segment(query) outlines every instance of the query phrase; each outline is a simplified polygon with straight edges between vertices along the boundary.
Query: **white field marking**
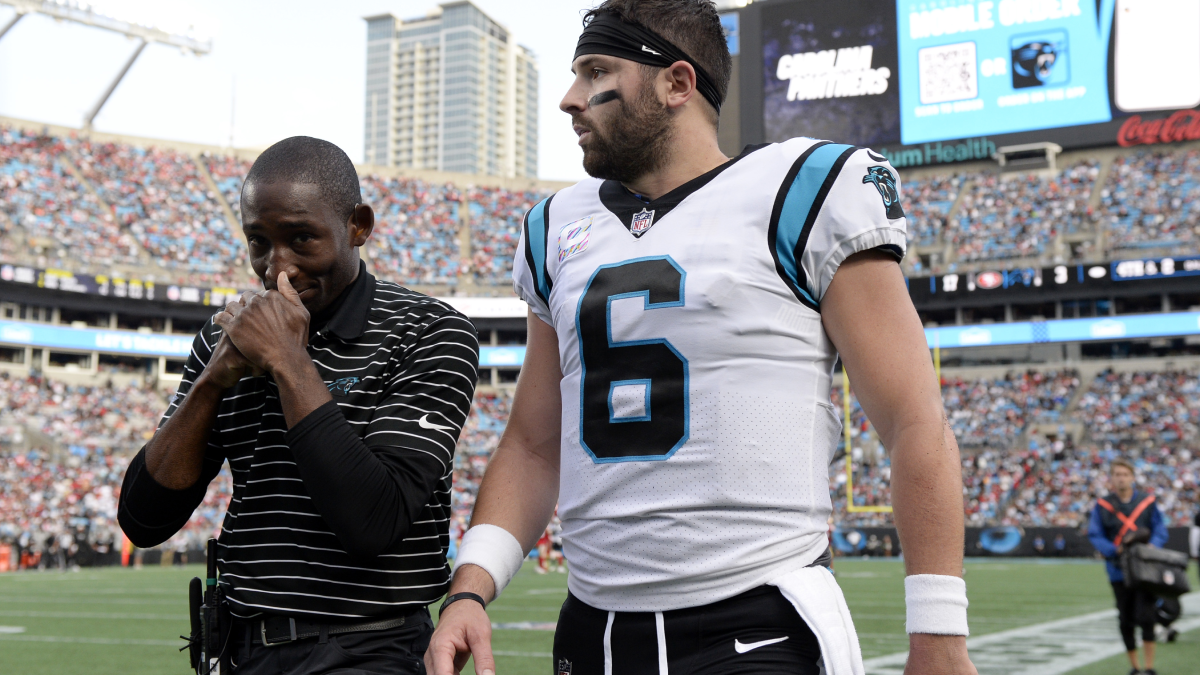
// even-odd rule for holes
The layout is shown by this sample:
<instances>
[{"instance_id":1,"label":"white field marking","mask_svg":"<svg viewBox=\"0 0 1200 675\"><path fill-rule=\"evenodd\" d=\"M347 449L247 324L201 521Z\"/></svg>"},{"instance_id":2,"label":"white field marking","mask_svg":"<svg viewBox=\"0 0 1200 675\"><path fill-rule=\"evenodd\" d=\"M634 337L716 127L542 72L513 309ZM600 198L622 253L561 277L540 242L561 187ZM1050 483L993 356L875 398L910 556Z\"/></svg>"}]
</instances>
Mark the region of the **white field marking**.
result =
<instances>
[{"instance_id":1,"label":"white field marking","mask_svg":"<svg viewBox=\"0 0 1200 675\"><path fill-rule=\"evenodd\" d=\"M0 610L0 617L48 618L73 619L132 620L152 620L189 621L188 615L164 614L152 614L132 613L128 614L116 613L82 612L23 611L11 610Z\"/></svg>"},{"instance_id":2,"label":"white field marking","mask_svg":"<svg viewBox=\"0 0 1200 675\"><path fill-rule=\"evenodd\" d=\"M25 635L0 635L0 642L11 641L55 643L68 643L110 645L122 645L161 646L177 647L183 644L182 640L127 639L59 636Z\"/></svg>"},{"instance_id":3,"label":"white field marking","mask_svg":"<svg viewBox=\"0 0 1200 675\"><path fill-rule=\"evenodd\" d=\"M493 655L498 656L520 657L535 658L551 658L553 655L549 652L529 652L507 651L492 651Z\"/></svg>"},{"instance_id":4,"label":"white field marking","mask_svg":"<svg viewBox=\"0 0 1200 675\"><path fill-rule=\"evenodd\" d=\"M528 595L549 595L560 594L564 595L567 593L567 589L532 589L525 592Z\"/></svg>"},{"instance_id":5,"label":"white field marking","mask_svg":"<svg viewBox=\"0 0 1200 675\"><path fill-rule=\"evenodd\" d=\"M970 638L966 641L969 653L980 675L1062 675L1085 665L1125 652L1118 634L1115 608ZM864 664L867 675L901 675L908 655L904 652L865 660ZM1181 597L1184 615L1172 627L1182 633L1200 628L1200 593L1192 593Z\"/></svg>"},{"instance_id":6,"label":"white field marking","mask_svg":"<svg viewBox=\"0 0 1200 675\"><path fill-rule=\"evenodd\" d=\"M556 628L556 622L507 622L503 623L492 623L493 630L521 630L554 631Z\"/></svg>"},{"instance_id":7,"label":"white field marking","mask_svg":"<svg viewBox=\"0 0 1200 675\"><path fill-rule=\"evenodd\" d=\"M25 627L21 626L0 626L0 635L7 634L19 634L25 632Z\"/></svg>"}]
</instances>

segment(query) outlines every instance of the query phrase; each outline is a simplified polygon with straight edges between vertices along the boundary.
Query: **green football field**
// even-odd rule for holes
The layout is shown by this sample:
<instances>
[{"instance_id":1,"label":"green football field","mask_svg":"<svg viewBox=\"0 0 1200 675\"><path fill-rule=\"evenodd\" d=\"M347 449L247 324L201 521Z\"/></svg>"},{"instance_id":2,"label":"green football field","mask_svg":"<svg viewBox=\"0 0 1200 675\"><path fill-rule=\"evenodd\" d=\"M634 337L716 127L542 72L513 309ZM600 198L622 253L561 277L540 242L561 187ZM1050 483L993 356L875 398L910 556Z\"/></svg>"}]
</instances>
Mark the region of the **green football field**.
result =
<instances>
[{"instance_id":1,"label":"green football field","mask_svg":"<svg viewBox=\"0 0 1200 675\"><path fill-rule=\"evenodd\" d=\"M187 672L186 657L175 650L183 643L176 637L188 631L186 588L189 577L203 574L199 565L185 568L99 569L74 572L29 572L0 574L0 672L4 675L136 675ZM968 562L967 569L973 637L1097 612L1111 608L1111 595L1100 563L1041 564L1022 561ZM549 674L552 632L543 628L556 620L558 607L565 597L566 574L535 575L528 564L489 611L496 628L494 646L498 654L498 675ZM837 560L836 571L855 619L866 660L905 651L902 567L898 561ZM1200 673L1200 629L1184 632L1176 643L1159 645L1159 673ZM1073 671L1073 675L1123 674L1128 671L1123 655L1094 662ZM1118 641L1115 619L1111 619L1111 640Z\"/></svg>"}]
</instances>

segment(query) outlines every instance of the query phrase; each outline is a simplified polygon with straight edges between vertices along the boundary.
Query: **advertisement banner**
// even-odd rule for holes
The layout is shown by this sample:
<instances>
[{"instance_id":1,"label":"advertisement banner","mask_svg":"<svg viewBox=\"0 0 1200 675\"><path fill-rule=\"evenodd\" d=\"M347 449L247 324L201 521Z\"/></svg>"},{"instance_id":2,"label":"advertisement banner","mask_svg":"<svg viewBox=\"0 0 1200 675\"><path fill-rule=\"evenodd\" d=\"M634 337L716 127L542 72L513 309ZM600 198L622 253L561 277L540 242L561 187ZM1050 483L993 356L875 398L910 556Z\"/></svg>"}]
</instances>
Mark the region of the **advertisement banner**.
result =
<instances>
[{"instance_id":1,"label":"advertisement banner","mask_svg":"<svg viewBox=\"0 0 1200 675\"><path fill-rule=\"evenodd\" d=\"M872 0L842 0L836 3L788 3L763 7L763 98L765 141L777 142L801 135L873 147L896 142L900 139L899 93L895 78L898 70L895 15L879 10L879 3Z\"/></svg>"},{"instance_id":2,"label":"advertisement banner","mask_svg":"<svg viewBox=\"0 0 1200 675\"><path fill-rule=\"evenodd\" d=\"M68 292L138 300L175 302L208 306L223 306L245 290L223 287L202 287L171 285L160 285L148 280L102 275L86 275L58 269L43 269L3 263L0 267L0 281Z\"/></svg>"},{"instance_id":3,"label":"advertisement banner","mask_svg":"<svg viewBox=\"0 0 1200 675\"><path fill-rule=\"evenodd\" d=\"M750 144L807 136L870 147L899 169L988 159L1003 146L1052 141L1065 149L1116 145L1127 146L1200 140L1200 2L1193 0L893 0L822 2L811 0L765 0L741 8L741 141Z\"/></svg>"}]
</instances>

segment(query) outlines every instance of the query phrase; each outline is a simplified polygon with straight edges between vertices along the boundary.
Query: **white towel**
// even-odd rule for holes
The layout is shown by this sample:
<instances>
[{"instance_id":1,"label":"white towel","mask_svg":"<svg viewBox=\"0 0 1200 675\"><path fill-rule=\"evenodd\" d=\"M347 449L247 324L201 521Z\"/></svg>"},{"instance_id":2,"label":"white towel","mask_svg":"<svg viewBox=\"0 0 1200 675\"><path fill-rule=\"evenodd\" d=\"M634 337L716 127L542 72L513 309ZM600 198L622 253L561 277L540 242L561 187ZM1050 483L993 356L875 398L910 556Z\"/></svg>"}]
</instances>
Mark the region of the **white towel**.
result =
<instances>
[{"instance_id":1,"label":"white towel","mask_svg":"<svg viewBox=\"0 0 1200 675\"><path fill-rule=\"evenodd\" d=\"M823 566L801 568L767 583L779 588L816 635L821 649L825 675L866 675L856 631L842 592L831 572Z\"/></svg>"}]
</instances>

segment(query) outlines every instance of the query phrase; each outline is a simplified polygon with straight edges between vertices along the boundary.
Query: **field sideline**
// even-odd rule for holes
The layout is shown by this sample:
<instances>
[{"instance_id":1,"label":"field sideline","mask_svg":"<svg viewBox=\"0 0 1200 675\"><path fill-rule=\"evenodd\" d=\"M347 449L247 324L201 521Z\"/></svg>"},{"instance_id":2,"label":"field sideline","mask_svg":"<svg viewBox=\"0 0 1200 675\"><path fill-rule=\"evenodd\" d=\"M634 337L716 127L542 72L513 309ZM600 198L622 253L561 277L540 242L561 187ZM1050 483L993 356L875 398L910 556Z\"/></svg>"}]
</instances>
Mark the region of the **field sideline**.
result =
<instances>
[{"instance_id":1,"label":"field sideline","mask_svg":"<svg viewBox=\"0 0 1200 675\"><path fill-rule=\"evenodd\" d=\"M183 642L176 637L187 631L186 580L203 573L200 565L185 568L91 569L73 573L29 572L0 574L0 673L7 675L143 675L187 672L186 658L175 651ZM1101 565L1094 562L1053 564L1015 561L971 561L967 565L973 637L1110 609L1112 602ZM550 674L551 631L520 630L504 626L553 623L565 594L566 574L535 575L528 564L489 612L497 626L494 646L498 653L498 675ZM898 561L837 560L836 569L855 619L865 659L905 651L902 567ZM1193 673L1200 658L1200 629L1182 634L1177 644L1160 645L1159 674ZM1123 674L1129 670L1121 655L1073 670L1073 675ZM1112 619L1111 638L1120 641Z\"/></svg>"}]
</instances>

